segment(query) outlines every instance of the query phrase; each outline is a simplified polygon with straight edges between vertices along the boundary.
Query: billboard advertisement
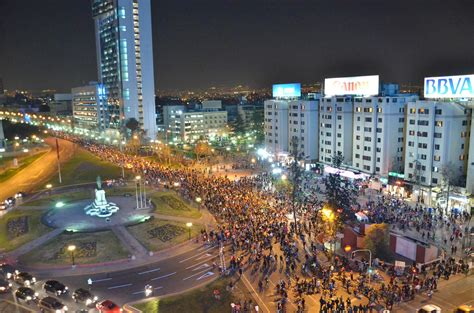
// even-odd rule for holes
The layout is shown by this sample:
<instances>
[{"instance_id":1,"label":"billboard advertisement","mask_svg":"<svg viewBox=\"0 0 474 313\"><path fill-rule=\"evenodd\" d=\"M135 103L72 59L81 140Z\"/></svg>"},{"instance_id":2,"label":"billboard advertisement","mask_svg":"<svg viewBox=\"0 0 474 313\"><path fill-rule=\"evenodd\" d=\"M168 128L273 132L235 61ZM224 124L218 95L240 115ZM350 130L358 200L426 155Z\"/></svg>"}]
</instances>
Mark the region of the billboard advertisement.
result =
<instances>
[{"instance_id":1,"label":"billboard advertisement","mask_svg":"<svg viewBox=\"0 0 474 313\"><path fill-rule=\"evenodd\" d=\"M293 83L289 84L277 84L273 85L273 93L272 93L274 98L292 98L301 97L301 84L299 83Z\"/></svg>"},{"instance_id":2,"label":"billboard advertisement","mask_svg":"<svg viewBox=\"0 0 474 313\"><path fill-rule=\"evenodd\" d=\"M371 75L369 76L346 77L336 78L329 78L325 79L324 90L325 96L350 95L369 96L378 95L379 91L379 75Z\"/></svg>"},{"instance_id":3,"label":"billboard advertisement","mask_svg":"<svg viewBox=\"0 0 474 313\"><path fill-rule=\"evenodd\" d=\"M474 79L474 74L472 75L449 76L433 77L429 77L424 79L424 94L425 98L474 98L474 91L473 87Z\"/></svg>"}]
</instances>

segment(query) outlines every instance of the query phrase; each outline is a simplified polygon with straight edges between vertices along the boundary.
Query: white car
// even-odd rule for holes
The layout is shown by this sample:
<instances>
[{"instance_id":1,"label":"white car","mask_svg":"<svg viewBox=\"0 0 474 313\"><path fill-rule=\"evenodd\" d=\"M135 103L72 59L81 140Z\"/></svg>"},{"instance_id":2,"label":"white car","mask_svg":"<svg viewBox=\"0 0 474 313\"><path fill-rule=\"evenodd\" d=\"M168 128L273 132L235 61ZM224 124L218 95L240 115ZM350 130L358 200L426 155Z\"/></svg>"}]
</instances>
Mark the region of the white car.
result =
<instances>
[{"instance_id":1,"label":"white car","mask_svg":"<svg viewBox=\"0 0 474 313\"><path fill-rule=\"evenodd\" d=\"M428 304L417 310L419 311L416 312L421 313L441 313L441 308L437 306L432 304Z\"/></svg>"}]
</instances>

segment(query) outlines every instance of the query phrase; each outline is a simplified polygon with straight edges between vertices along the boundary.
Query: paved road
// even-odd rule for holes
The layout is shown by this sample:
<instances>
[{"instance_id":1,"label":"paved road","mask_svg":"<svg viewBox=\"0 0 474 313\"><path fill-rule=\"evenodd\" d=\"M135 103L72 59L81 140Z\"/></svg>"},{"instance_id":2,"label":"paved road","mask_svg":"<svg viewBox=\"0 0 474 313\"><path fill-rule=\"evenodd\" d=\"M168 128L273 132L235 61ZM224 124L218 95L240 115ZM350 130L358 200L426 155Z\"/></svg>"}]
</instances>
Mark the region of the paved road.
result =
<instances>
[{"instance_id":1,"label":"paved road","mask_svg":"<svg viewBox=\"0 0 474 313\"><path fill-rule=\"evenodd\" d=\"M439 306L442 310L442 312L453 312L459 305L466 304L474 305L474 276L466 277L453 277L446 281L441 280L441 282L438 287L438 291L434 293L432 299L428 299L426 294L417 295L414 301L404 303L399 306L394 306L393 312L416 312L416 310L427 304L433 304Z\"/></svg>"},{"instance_id":2,"label":"paved road","mask_svg":"<svg viewBox=\"0 0 474 313\"><path fill-rule=\"evenodd\" d=\"M55 138L49 138L45 139L45 143L51 146L51 150L9 179L0 184L0 200L5 199L13 195L19 191L29 192L38 185L37 184L44 181L57 172L57 160L55 144ZM74 143L65 140L59 139L61 161L63 162L71 158L74 152Z\"/></svg>"},{"instance_id":3,"label":"paved road","mask_svg":"<svg viewBox=\"0 0 474 313\"><path fill-rule=\"evenodd\" d=\"M144 291L145 285L150 284L154 287L154 296L159 296L181 292L200 285L205 284L218 277L217 268L213 269L212 262L217 262L218 256L218 249L215 247L210 247L201 245L192 250L176 256L144 266L134 268L121 271L89 275L79 275L59 278L58 280L68 286L71 292L78 288L88 288L88 278L92 279L91 292L101 299L109 299L120 305L145 298ZM69 295L60 298L72 311L77 310L79 306L75 305ZM41 297L46 295L41 290L43 282L50 277L45 277L37 276L38 281L34 287L39 292ZM11 299L11 295L0 296L9 299ZM34 304L28 307L34 308Z\"/></svg>"}]
</instances>

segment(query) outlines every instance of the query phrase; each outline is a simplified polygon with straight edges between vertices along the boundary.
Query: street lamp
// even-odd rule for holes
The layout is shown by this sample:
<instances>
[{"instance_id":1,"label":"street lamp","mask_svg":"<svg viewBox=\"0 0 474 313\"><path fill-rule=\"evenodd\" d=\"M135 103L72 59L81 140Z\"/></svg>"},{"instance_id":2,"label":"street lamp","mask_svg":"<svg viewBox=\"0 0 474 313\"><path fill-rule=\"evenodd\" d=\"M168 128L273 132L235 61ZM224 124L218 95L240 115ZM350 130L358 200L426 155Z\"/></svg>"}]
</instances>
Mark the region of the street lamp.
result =
<instances>
[{"instance_id":1,"label":"street lamp","mask_svg":"<svg viewBox=\"0 0 474 313\"><path fill-rule=\"evenodd\" d=\"M140 203L141 201L141 186L140 186L141 176L137 175L135 178L136 182L136 199L137 209L141 208L140 207L139 202L139 191L140 193ZM139 190L140 187L140 191Z\"/></svg>"},{"instance_id":2,"label":"street lamp","mask_svg":"<svg viewBox=\"0 0 474 313\"><path fill-rule=\"evenodd\" d=\"M67 249L69 249L67 250L71 253L72 265L73 266L75 266L74 251L76 250L76 246L74 245L69 245Z\"/></svg>"},{"instance_id":3,"label":"street lamp","mask_svg":"<svg viewBox=\"0 0 474 313\"><path fill-rule=\"evenodd\" d=\"M188 222L189 223L186 223L187 228L188 226L189 241L191 238L191 227L194 225L190 222Z\"/></svg>"},{"instance_id":4,"label":"street lamp","mask_svg":"<svg viewBox=\"0 0 474 313\"><path fill-rule=\"evenodd\" d=\"M195 201L198 203L201 203L202 200L201 197L196 197Z\"/></svg>"}]
</instances>

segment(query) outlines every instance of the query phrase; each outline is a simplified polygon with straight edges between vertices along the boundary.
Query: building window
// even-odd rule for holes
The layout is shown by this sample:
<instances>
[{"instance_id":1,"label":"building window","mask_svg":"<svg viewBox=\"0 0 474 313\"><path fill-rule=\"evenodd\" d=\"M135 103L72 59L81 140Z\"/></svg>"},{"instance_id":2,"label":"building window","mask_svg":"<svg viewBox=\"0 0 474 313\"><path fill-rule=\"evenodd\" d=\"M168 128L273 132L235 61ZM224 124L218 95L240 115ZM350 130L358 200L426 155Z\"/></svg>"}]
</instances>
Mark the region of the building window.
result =
<instances>
[{"instance_id":1,"label":"building window","mask_svg":"<svg viewBox=\"0 0 474 313\"><path fill-rule=\"evenodd\" d=\"M432 184L437 184L438 183L438 179L436 178L432 178Z\"/></svg>"},{"instance_id":2,"label":"building window","mask_svg":"<svg viewBox=\"0 0 474 313\"><path fill-rule=\"evenodd\" d=\"M433 161L440 161L440 156L435 155L433 159L435 160Z\"/></svg>"}]
</instances>

